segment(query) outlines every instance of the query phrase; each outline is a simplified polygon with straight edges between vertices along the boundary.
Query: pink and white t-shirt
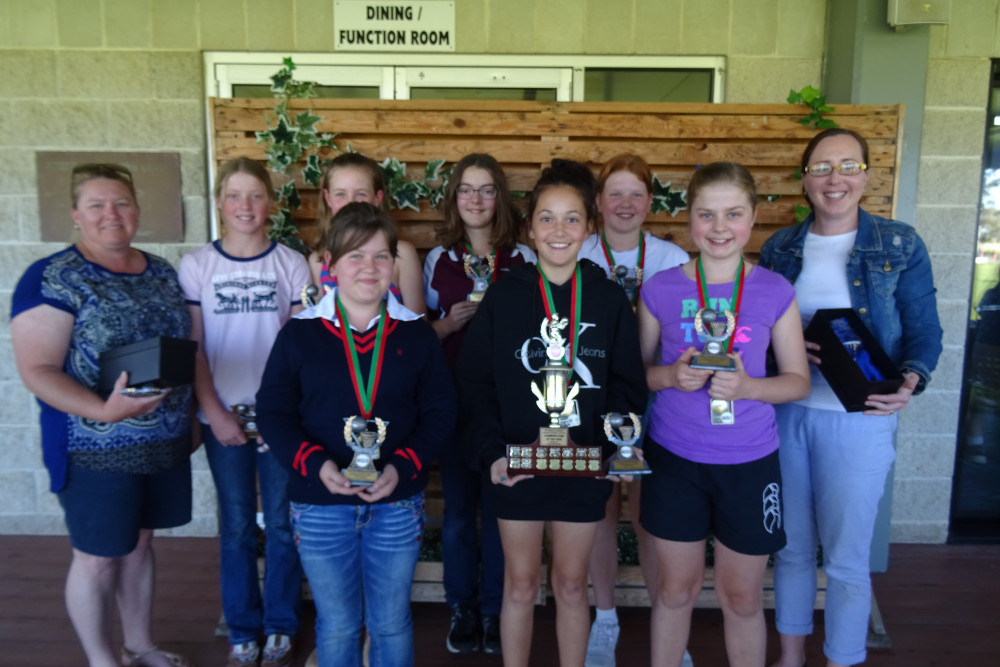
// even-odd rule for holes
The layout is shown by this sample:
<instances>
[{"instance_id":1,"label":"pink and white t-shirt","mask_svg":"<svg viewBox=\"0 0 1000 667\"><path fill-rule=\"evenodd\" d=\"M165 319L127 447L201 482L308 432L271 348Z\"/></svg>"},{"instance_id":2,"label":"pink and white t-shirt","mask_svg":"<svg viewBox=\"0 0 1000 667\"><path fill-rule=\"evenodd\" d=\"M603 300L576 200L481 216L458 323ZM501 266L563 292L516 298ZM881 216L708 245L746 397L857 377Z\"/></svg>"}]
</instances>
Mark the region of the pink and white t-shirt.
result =
<instances>
[{"instance_id":1,"label":"pink and white t-shirt","mask_svg":"<svg viewBox=\"0 0 1000 667\"><path fill-rule=\"evenodd\" d=\"M253 404L270 351L278 332L289 318L292 307L300 304L302 288L312 282L308 265L302 254L276 242L260 255L248 258L233 257L222 251L221 241L214 241L182 257L177 271L187 304L200 306L204 332L204 352L208 361L215 389L223 406L242 403ZM206 424L208 419L199 411L199 419Z\"/></svg>"}]
</instances>

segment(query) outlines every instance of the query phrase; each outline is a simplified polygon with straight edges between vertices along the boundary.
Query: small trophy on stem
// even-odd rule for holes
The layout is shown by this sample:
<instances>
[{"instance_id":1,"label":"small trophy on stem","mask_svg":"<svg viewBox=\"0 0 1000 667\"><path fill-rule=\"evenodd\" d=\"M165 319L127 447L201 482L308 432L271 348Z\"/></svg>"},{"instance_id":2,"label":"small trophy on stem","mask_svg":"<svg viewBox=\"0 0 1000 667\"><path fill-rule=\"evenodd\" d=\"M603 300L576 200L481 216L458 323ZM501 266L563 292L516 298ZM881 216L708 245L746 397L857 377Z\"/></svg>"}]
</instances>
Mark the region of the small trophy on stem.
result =
<instances>
[{"instance_id":1,"label":"small trophy on stem","mask_svg":"<svg viewBox=\"0 0 1000 667\"><path fill-rule=\"evenodd\" d=\"M626 425L625 416L614 411L603 416L605 434L610 443L617 445L618 450L609 461L608 470L608 475L637 475L648 474L652 472L645 462L637 454L637 449L635 445L641 437L642 433L641 419L634 413L628 412L628 417L631 423Z\"/></svg>"},{"instance_id":2,"label":"small trophy on stem","mask_svg":"<svg viewBox=\"0 0 1000 667\"><path fill-rule=\"evenodd\" d=\"M343 433L345 441L355 453L350 464L342 473L344 477L350 481L353 486L369 486L376 481L380 474L376 469L373 462L380 457L380 446L385 440L388 423L378 418L367 420L358 416L352 416L344 419L345 424ZM374 431L370 430L371 425L375 427Z\"/></svg>"},{"instance_id":3,"label":"small trophy on stem","mask_svg":"<svg viewBox=\"0 0 1000 667\"><path fill-rule=\"evenodd\" d=\"M480 256L478 255L466 254L464 258L464 269L466 276L473 280L473 289L466 299L469 301L478 302L482 300L490 284L490 279L495 270L495 258L491 255Z\"/></svg>"},{"instance_id":4,"label":"small trophy on stem","mask_svg":"<svg viewBox=\"0 0 1000 667\"><path fill-rule=\"evenodd\" d=\"M735 372L737 369L735 361L727 354L724 344L735 331L736 322L733 313L727 310L723 311L724 319L721 319L719 313L713 309L705 307L699 310L696 314L694 321L695 332L705 343L703 351L691 359L690 367L718 371L726 371ZM710 399L710 415L712 425L732 425L734 421L734 401L722 399Z\"/></svg>"}]
</instances>

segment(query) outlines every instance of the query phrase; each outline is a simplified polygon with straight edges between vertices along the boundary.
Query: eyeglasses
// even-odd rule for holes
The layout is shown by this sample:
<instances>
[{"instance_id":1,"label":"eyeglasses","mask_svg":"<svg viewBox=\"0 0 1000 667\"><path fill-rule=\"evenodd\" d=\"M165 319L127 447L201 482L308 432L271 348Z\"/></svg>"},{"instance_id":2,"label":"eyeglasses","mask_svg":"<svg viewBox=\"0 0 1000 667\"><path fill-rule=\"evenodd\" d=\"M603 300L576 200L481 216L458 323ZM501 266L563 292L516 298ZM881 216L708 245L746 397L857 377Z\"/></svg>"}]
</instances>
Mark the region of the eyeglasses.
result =
<instances>
[{"instance_id":1,"label":"eyeglasses","mask_svg":"<svg viewBox=\"0 0 1000 667\"><path fill-rule=\"evenodd\" d=\"M457 197L463 199L469 199L478 194L482 200L490 200L495 199L498 193L497 187L493 185L486 185L476 188L466 185L460 185L456 190Z\"/></svg>"},{"instance_id":2,"label":"eyeglasses","mask_svg":"<svg viewBox=\"0 0 1000 667\"><path fill-rule=\"evenodd\" d=\"M866 163L853 161L849 161L836 165L824 162L810 165L804 169L804 173L816 177L826 177L832 174L834 170L844 176L850 176L857 175L867 170L868 165Z\"/></svg>"}]
</instances>

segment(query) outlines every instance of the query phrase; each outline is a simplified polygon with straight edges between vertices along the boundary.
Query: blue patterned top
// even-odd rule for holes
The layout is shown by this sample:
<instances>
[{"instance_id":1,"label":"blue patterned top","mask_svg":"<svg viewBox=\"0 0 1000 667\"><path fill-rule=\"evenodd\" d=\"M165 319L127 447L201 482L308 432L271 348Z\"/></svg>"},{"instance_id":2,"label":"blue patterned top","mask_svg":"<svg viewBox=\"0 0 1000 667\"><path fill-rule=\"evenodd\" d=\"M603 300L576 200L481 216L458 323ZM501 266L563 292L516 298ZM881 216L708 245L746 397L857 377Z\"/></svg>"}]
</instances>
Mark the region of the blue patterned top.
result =
<instances>
[{"instance_id":1,"label":"blue patterned top","mask_svg":"<svg viewBox=\"0 0 1000 667\"><path fill-rule=\"evenodd\" d=\"M99 359L101 352L159 336L189 338L191 320L173 268L163 258L143 253L148 266L139 274L117 273L86 260L74 246L31 264L20 280L12 296L11 318L38 305L47 305L71 314L75 321L63 370L78 383L98 393ZM67 461L95 470L148 474L169 470L190 454L190 417L192 386L175 387L154 412L110 424L64 413L40 400L43 457L50 474L51 489L55 492L64 486Z\"/></svg>"}]
</instances>

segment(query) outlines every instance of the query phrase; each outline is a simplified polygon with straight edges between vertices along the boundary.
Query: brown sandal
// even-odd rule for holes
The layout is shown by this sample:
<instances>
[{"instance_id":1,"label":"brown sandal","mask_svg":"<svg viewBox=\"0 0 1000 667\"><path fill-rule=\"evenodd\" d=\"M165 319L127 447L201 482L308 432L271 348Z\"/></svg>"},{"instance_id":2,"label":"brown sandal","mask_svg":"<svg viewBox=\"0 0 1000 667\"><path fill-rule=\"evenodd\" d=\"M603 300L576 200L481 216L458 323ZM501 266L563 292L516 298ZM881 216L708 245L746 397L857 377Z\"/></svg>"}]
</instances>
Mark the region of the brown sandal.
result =
<instances>
[{"instance_id":1,"label":"brown sandal","mask_svg":"<svg viewBox=\"0 0 1000 667\"><path fill-rule=\"evenodd\" d=\"M149 667L150 663L147 663L146 658L155 654L162 656L168 663L174 667L193 667L192 663L182 655L161 650L155 644L150 648L141 652L134 652L123 645L121 652L122 662L125 667Z\"/></svg>"}]
</instances>

